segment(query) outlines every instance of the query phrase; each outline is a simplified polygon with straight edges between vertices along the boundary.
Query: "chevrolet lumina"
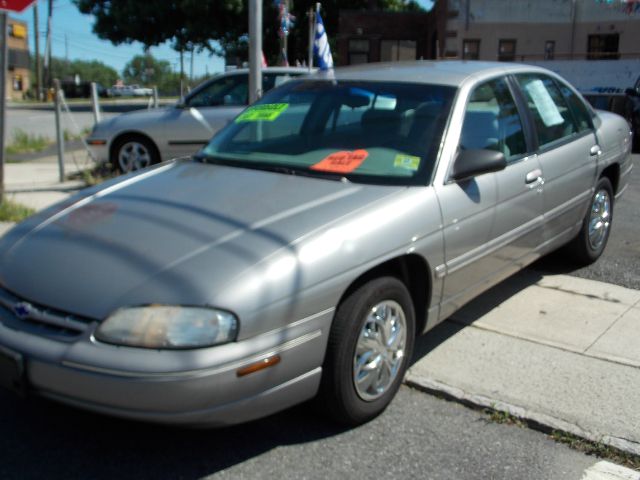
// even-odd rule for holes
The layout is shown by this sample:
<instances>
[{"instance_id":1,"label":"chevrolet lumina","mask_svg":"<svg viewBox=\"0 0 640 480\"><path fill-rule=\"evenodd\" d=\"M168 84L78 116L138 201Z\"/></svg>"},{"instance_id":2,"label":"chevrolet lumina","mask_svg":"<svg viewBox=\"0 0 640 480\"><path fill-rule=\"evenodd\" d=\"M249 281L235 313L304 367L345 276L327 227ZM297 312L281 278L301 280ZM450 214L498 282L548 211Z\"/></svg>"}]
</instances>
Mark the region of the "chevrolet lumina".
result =
<instances>
[{"instance_id":1,"label":"chevrolet lumina","mask_svg":"<svg viewBox=\"0 0 640 480\"><path fill-rule=\"evenodd\" d=\"M616 200L626 188L631 167L629 126L620 116L593 110L571 86L549 71L530 66L471 62L419 62L350 68L289 81L243 111L193 158L163 163L86 190L16 226L0 240L0 382L7 387L105 414L164 423L217 426L253 420L318 396L320 406L338 420L351 425L367 421L382 412L398 390L411 357L415 336L426 332L476 296L548 252L563 246L580 265L596 261L607 244Z\"/></svg>"}]
</instances>

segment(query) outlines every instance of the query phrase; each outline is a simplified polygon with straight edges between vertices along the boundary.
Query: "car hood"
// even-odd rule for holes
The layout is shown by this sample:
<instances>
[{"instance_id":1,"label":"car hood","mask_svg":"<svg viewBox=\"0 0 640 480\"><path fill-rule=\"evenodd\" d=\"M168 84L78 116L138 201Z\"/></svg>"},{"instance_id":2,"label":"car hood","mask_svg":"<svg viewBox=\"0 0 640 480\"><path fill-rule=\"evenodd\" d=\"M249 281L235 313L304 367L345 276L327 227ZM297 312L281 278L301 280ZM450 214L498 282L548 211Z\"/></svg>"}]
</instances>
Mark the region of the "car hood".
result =
<instances>
[{"instance_id":1,"label":"car hood","mask_svg":"<svg viewBox=\"0 0 640 480\"><path fill-rule=\"evenodd\" d=\"M194 161L178 161L162 165L82 193L69 201L51 208L20 224L0 240L0 282L6 289L31 302L89 318L102 319L121 306L158 303L188 305L219 304L216 295L268 257L288 248L297 240L339 219L400 191L404 187L376 186L199 163Z\"/></svg>"},{"instance_id":2,"label":"car hood","mask_svg":"<svg viewBox=\"0 0 640 480\"><path fill-rule=\"evenodd\" d=\"M165 107L154 109L141 109L122 113L104 122L104 126L123 125L137 125L143 123L158 121L175 110L175 107Z\"/></svg>"}]
</instances>

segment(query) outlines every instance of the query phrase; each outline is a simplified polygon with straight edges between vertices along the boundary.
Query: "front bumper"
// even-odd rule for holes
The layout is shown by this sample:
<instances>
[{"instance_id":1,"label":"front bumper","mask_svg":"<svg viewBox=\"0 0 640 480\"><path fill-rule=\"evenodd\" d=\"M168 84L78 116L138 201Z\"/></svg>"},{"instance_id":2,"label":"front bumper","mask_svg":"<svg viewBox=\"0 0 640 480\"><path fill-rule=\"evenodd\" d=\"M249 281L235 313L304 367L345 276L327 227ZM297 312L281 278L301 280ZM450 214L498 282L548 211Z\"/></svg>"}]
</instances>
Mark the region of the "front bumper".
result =
<instances>
[{"instance_id":1,"label":"front bumper","mask_svg":"<svg viewBox=\"0 0 640 480\"><path fill-rule=\"evenodd\" d=\"M293 323L284 328L235 343L203 349L178 351L162 351L113 346L97 342L91 335L97 324L93 324L80 338L67 342L15 329L15 316L10 328L2 316L12 315L4 309L0 314L0 347L21 357L25 383L30 392L71 405L98 412L126 418L170 424L197 426L221 426L239 423L265 416L312 398L318 390L328 331L333 313L331 309ZM238 377L237 370L274 355L280 356L280 362L273 366L242 377Z\"/></svg>"},{"instance_id":2,"label":"front bumper","mask_svg":"<svg viewBox=\"0 0 640 480\"><path fill-rule=\"evenodd\" d=\"M109 160L109 150L108 141L102 138L94 137L89 136L86 140L92 156L93 160L99 163L107 163Z\"/></svg>"}]
</instances>

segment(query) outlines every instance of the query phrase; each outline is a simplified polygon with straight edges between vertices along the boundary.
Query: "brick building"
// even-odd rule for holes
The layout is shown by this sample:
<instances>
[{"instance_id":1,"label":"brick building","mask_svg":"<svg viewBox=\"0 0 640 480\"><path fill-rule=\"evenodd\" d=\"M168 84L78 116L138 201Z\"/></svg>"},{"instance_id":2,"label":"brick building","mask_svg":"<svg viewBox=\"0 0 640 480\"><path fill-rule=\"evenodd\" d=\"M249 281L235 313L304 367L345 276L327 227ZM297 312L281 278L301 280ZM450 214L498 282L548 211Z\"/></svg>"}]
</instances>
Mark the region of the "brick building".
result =
<instances>
[{"instance_id":1,"label":"brick building","mask_svg":"<svg viewBox=\"0 0 640 480\"><path fill-rule=\"evenodd\" d=\"M640 58L640 0L608 3L592 0L437 0L431 11L405 13L380 11L375 0L371 0L368 10L340 10L336 63L340 65L374 62L442 58L456 58L499 61L527 61L565 59L601 59Z\"/></svg>"},{"instance_id":2,"label":"brick building","mask_svg":"<svg viewBox=\"0 0 640 480\"><path fill-rule=\"evenodd\" d=\"M23 99L30 86L30 58L28 42L28 31L26 23L12 18L8 18L8 35L7 39L8 53L8 68L6 82L6 98L15 100L19 99Z\"/></svg>"},{"instance_id":3,"label":"brick building","mask_svg":"<svg viewBox=\"0 0 640 480\"><path fill-rule=\"evenodd\" d=\"M593 0L540 0L536 1L490 0L437 0L441 3L446 3L447 13L445 39L440 55L446 57L487 60L515 61L599 59L640 58L640 0L617 1L610 3Z\"/></svg>"}]
</instances>

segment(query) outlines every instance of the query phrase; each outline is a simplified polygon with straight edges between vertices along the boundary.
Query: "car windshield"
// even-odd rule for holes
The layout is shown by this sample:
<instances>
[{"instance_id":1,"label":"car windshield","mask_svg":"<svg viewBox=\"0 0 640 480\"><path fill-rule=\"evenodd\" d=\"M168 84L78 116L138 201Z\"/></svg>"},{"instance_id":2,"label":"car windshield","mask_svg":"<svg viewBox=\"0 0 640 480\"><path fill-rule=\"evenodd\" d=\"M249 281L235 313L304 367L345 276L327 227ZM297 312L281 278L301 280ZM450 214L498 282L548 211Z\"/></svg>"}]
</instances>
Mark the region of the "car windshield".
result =
<instances>
[{"instance_id":1,"label":"car windshield","mask_svg":"<svg viewBox=\"0 0 640 480\"><path fill-rule=\"evenodd\" d=\"M347 178L354 181L401 184L424 184L431 176L445 123L449 115L455 88L441 85L382 82L311 80L297 80L288 83L264 96L260 101L248 108L211 140L198 157L202 160L249 168L260 168L291 173Z\"/></svg>"}]
</instances>

